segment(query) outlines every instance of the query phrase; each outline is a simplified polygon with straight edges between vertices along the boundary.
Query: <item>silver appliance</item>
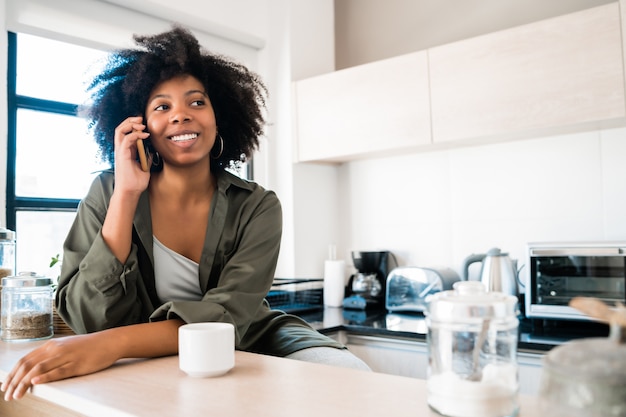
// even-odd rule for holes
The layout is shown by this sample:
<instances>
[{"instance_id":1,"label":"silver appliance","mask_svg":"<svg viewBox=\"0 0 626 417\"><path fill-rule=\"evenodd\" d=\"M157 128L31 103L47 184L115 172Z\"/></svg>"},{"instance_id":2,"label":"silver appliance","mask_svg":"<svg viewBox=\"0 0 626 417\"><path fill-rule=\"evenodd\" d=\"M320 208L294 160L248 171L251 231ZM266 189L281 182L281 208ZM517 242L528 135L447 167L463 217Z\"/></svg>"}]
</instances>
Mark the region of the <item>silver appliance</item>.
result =
<instances>
[{"instance_id":1,"label":"silver appliance","mask_svg":"<svg viewBox=\"0 0 626 417\"><path fill-rule=\"evenodd\" d=\"M503 252L498 248L492 248L484 254L473 254L469 256L464 260L462 280L468 280L469 272L469 266L474 263L480 262L481 264L479 279L484 285L487 291L492 291L501 292L510 295L519 296L518 281L517 261L510 258L507 253Z\"/></svg>"},{"instance_id":2,"label":"silver appliance","mask_svg":"<svg viewBox=\"0 0 626 417\"><path fill-rule=\"evenodd\" d=\"M525 288L525 315L529 318L547 319L592 320L589 316L569 306L570 299L579 296L598 298L612 307L618 303L626 304L626 242L618 241L616 242L540 242L527 244L528 279Z\"/></svg>"},{"instance_id":3,"label":"silver appliance","mask_svg":"<svg viewBox=\"0 0 626 417\"><path fill-rule=\"evenodd\" d=\"M392 270L387 277L386 290L386 310L394 312L423 312L425 309L426 297L431 294L452 289L452 285L460 279L459 275L453 270L449 268L410 267L399 267Z\"/></svg>"}]
</instances>

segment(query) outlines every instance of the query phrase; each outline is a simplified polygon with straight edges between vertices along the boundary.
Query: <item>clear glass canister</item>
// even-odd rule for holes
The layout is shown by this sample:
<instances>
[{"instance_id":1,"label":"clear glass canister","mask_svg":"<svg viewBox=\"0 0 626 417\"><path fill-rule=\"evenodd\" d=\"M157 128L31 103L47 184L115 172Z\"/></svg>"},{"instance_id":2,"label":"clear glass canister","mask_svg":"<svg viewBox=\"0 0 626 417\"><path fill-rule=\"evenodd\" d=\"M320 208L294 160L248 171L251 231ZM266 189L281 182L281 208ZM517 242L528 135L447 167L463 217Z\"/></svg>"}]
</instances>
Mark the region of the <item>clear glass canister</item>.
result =
<instances>
[{"instance_id":1,"label":"clear glass canister","mask_svg":"<svg viewBox=\"0 0 626 417\"><path fill-rule=\"evenodd\" d=\"M0 227L0 279L5 277L15 275L16 249L15 232L12 231L3 227ZM1 295L0 297L0 309L1 307ZM0 295L2 290L0 285Z\"/></svg>"},{"instance_id":2,"label":"clear glass canister","mask_svg":"<svg viewBox=\"0 0 626 417\"><path fill-rule=\"evenodd\" d=\"M15 275L16 247L15 232L0 226L0 279L9 276Z\"/></svg>"},{"instance_id":3,"label":"clear glass canister","mask_svg":"<svg viewBox=\"0 0 626 417\"><path fill-rule=\"evenodd\" d=\"M29 341L49 338L53 336L53 300L52 279L38 276L34 273L27 272L14 276L2 278L1 330L2 328L2 341Z\"/></svg>"},{"instance_id":4,"label":"clear glass canister","mask_svg":"<svg viewBox=\"0 0 626 417\"><path fill-rule=\"evenodd\" d=\"M516 416L519 409L517 398L518 390L517 344L518 340L518 298L499 292L487 292L483 284L476 281L462 281L455 283L453 290L436 293L428 299L425 312L428 331L429 368L427 381L429 406L440 414L455 417L499 417Z\"/></svg>"},{"instance_id":5,"label":"clear glass canister","mask_svg":"<svg viewBox=\"0 0 626 417\"><path fill-rule=\"evenodd\" d=\"M626 417L626 342L621 343L607 338L588 338L569 342L553 349L543 358L543 367L539 395L542 415L554 417Z\"/></svg>"}]
</instances>

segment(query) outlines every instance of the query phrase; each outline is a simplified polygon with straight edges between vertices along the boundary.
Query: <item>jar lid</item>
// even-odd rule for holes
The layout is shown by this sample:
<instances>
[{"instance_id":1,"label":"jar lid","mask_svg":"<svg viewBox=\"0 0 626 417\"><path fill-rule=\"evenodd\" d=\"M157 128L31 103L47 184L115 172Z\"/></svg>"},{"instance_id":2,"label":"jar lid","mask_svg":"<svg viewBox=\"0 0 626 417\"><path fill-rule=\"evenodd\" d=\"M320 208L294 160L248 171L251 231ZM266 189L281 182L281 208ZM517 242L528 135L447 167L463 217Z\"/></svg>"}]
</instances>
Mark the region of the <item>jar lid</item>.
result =
<instances>
[{"instance_id":1,"label":"jar lid","mask_svg":"<svg viewBox=\"0 0 626 417\"><path fill-rule=\"evenodd\" d=\"M52 285L52 279L47 277L37 276L35 272L21 272L16 276L2 278L2 287L10 288L31 287L41 287L48 286Z\"/></svg>"},{"instance_id":2,"label":"jar lid","mask_svg":"<svg viewBox=\"0 0 626 417\"><path fill-rule=\"evenodd\" d=\"M488 292L483 284L478 281L458 281L453 286L453 290L439 292L429 296L426 301L427 306L425 314L432 319L448 321L472 319L503 319L516 318L518 314L518 299L514 296L499 292Z\"/></svg>"},{"instance_id":3,"label":"jar lid","mask_svg":"<svg viewBox=\"0 0 626 417\"><path fill-rule=\"evenodd\" d=\"M3 227L0 227L0 241L5 240L11 240L11 241L15 240L15 232L12 231Z\"/></svg>"}]
</instances>

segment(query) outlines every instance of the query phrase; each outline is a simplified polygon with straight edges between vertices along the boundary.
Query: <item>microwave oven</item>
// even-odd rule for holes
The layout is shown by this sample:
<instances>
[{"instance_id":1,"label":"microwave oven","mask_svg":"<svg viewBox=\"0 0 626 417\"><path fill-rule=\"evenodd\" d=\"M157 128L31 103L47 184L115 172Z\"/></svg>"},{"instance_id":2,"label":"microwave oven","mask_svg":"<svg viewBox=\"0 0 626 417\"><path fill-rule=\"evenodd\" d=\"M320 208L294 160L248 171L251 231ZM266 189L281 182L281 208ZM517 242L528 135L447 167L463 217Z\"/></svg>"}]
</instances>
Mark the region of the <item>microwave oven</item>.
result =
<instances>
[{"instance_id":1,"label":"microwave oven","mask_svg":"<svg viewBox=\"0 0 626 417\"><path fill-rule=\"evenodd\" d=\"M554 243L545 242L541 243L528 243L527 248L527 258L528 274L525 289L525 316L532 319L595 320L568 305L570 300L577 296L593 297L601 300L611 307L615 307L617 303L626 304L626 242L594 242Z\"/></svg>"}]
</instances>

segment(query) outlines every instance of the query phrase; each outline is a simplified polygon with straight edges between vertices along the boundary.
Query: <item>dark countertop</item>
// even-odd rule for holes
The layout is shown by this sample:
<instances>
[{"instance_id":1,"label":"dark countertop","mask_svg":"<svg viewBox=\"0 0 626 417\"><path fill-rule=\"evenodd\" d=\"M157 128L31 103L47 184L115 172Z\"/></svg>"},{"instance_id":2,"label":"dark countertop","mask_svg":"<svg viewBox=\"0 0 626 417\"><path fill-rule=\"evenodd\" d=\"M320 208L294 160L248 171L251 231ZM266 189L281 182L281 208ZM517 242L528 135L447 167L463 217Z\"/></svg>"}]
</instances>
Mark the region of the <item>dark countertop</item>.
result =
<instances>
[{"instance_id":1,"label":"dark countertop","mask_svg":"<svg viewBox=\"0 0 626 417\"><path fill-rule=\"evenodd\" d=\"M293 313L305 320L322 333L330 333L338 331L345 331L350 333L383 337L412 339L426 342L427 328L424 316L419 313L394 313L378 310L349 310L341 308L325 307L317 310L297 313ZM575 339L587 337L608 337L608 326L601 323L536 320L530 320L522 317L520 321L518 351L525 352L544 353L561 344Z\"/></svg>"}]
</instances>

